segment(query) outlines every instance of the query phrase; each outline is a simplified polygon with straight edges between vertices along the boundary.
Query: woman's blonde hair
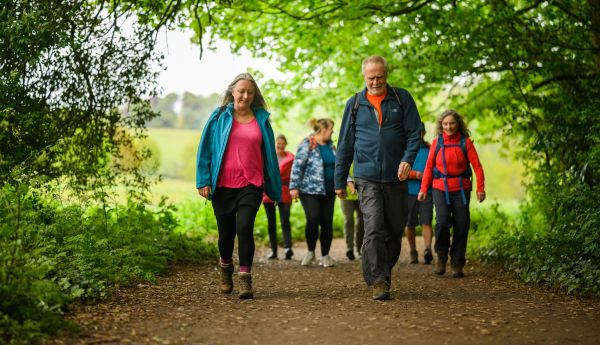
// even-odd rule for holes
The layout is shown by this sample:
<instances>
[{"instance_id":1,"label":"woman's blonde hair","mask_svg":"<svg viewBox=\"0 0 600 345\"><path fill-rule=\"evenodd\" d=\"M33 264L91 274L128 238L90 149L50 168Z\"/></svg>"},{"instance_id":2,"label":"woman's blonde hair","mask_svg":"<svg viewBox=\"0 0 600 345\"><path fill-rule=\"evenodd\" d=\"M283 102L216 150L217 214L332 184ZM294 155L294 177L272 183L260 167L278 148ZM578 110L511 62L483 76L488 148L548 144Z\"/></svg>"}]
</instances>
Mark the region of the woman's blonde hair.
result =
<instances>
[{"instance_id":1,"label":"woman's blonde hair","mask_svg":"<svg viewBox=\"0 0 600 345\"><path fill-rule=\"evenodd\" d=\"M334 126L334 121L328 118L323 118L319 119L313 118L309 120L309 126L313 129L314 133L318 133L319 132L324 128L329 128Z\"/></svg>"},{"instance_id":2,"label":"woman's blonde hair","mask_svg":"<svg viewBox=\"0 0 600 345\"><path fill-rule=\"evenodd\" d=\"M437 136L443 133L443 129L442 124L443 120L448 116L453 116L457 123L458 128L458 132L460 132L463 136L468 137L470 136L470 132L467 126L463 116L453 109L448 109L441 114L436 121L436 126L435 135Z\"/></svg>"}]
</instances>

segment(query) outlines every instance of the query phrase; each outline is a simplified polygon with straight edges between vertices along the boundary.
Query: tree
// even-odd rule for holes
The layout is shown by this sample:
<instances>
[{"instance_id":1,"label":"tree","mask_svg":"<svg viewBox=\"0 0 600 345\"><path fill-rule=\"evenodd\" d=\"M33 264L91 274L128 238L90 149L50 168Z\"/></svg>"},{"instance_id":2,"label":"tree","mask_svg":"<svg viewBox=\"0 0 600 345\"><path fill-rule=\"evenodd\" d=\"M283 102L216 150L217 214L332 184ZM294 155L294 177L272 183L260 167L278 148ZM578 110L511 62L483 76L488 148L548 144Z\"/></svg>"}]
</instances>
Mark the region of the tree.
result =
<instances>
[{"instance_id":1,"label":"tree","mask_svg":"<svg viewBox=\"0 0 600 345\"><path fill-rule=\"evenodd\" d=\"M4 1L0 7L0 39L4 48L0 54L0 174L3 181L11 183L31 183L32 178L54 179L59 177L66 178L76 185L87 188L101 180L114 181L108 161L111 155L119 156L119 146L128 145L129 135L118 135L126 127L132 132L143 128L145 122L155 116L145 99L153 94L158 57L153 52L156 28L137 24L131 16L114 10L103 1L24 1ZM129 108L126 113L119 111L120 105ZM125 27L132 27L130 35L125 34ZM144 154L140 153L137 159L143 159Z\"/></svg>"}]
</instances>

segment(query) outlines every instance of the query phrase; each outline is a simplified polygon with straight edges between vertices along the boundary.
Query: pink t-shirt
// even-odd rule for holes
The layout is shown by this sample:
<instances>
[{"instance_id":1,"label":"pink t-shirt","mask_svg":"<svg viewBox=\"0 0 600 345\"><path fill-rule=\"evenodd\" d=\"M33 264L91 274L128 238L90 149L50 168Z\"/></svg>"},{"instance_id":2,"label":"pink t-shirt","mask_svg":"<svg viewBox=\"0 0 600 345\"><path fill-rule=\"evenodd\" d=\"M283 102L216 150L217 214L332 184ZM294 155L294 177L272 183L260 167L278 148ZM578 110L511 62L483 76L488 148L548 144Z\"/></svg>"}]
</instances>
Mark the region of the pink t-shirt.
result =
<instances>
[{"instance_id":1,"label":"pink t-shirt","mask_svg":"<svg viewBox=\"0 0 600 345\"><path fill-rule=\"evenodd\" d=\"M218 187L237 188L241 188L249 185L253 185L258 187L264 184L262 148L262 135L257 120L253 120L244 124L234 120L224 155L220 174L217 185Z\"/></svg>"}]
</instances>

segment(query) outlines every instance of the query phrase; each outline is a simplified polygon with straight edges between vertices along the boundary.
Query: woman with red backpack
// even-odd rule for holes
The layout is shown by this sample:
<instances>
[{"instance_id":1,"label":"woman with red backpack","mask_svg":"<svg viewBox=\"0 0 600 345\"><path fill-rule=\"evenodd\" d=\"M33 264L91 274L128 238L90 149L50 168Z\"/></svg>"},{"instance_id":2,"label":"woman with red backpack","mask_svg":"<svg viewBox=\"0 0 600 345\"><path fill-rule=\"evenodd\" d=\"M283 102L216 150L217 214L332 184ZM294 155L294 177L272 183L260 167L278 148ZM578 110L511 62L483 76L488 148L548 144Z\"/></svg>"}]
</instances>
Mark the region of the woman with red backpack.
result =
<instances>
[{"instance_id":1,"label":"woman with red backpack","mask_svg":"<svg viewBox=\"0 0 600 345\"><path fill-rule=\"evenodd\" d=\"M477 188L476 197L479 202L484 201L486 196L483 169L463 117L454 110L445 110L436 122L436 137L432 142L422 180L421 187L418 197L419 202L425 200L429 188L433 186L433 200L436 210L435 241L435 250L438 257L435 270L436 274L441 275L445 274L447 261L450 253L453 278L464 278L463 268L466 261L465 257L470 219L469 205L472 186L472 181L473 170L477 178ZM450 237L450 228L452 228L452 241Z\"/></svg>"}]
</instances>

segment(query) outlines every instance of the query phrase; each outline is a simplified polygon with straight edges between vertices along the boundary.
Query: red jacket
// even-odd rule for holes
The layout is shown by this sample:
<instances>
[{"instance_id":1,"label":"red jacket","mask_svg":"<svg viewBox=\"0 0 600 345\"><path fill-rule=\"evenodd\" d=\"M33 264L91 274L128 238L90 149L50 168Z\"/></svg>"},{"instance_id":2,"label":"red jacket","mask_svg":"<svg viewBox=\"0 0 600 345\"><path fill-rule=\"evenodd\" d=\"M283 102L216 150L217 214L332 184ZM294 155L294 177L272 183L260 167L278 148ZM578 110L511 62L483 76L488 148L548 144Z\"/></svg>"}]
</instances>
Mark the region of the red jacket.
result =
<instances>
[{"instance_id":1,"label":"red jacket","mask_svg":"<svg viewBox=\"0 0 600 345\"><path fill-rule=\"evenodd\" d=\"M456 146L449 147L445 147L445 151L447 172L444 171L442 152L441 147L438 153L436 159L435 165L439 171L448 175L461 175L467 167L467 163L462 148L457 144L460 144L461 134L457 132L451 136L444 133L443 136L445 144L456 144ZM438 140L436 136L431 144L427 161L423 175L420 192L426 193L433 183L433 188L441 191L445 191L444 183L442 178L433 178L433 172L434 164L433 160ZM472 167L477 180L477 192L484 192L485 182L483 168L481 164L476 150L470 138L466 138L466 144L468 159ZM452 192L460 191L459 177L451 177L447 179L449 193ZM463 185L465 190L472 190L471 180L463 178Z\"/></svg>"},{"instance_id":2,"label":"red jacket","mask_svg":"<svg viewBox=\"0 0 600 345\"><path fill-rule=\"evenodd\" d=\"M292 204L292 199L290 195L289 188L291 171L294 159L294 155L292 153L285 151L285 157L279 162L279 167L281 178L282 186L281 203L286 204ZM269 199L266 194L263 194L263 203L273 203L273 200Z\"/></svg>"}]
</instances>

